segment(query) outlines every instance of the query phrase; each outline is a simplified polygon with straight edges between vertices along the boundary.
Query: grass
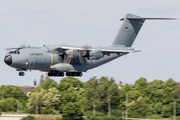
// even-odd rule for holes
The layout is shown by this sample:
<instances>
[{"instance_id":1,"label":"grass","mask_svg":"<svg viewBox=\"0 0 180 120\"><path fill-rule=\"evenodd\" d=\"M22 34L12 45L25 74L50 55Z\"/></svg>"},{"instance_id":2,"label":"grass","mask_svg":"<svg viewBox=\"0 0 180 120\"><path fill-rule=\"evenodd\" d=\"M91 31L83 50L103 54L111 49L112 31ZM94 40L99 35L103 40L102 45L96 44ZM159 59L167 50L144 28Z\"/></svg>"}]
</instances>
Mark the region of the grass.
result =
<instances>
[{"instance_id":1,"label":"grass","mask_svg":"<svg viewBox=\"0 0 180 120\"><path fill-rule=\"evenodd\" d=\"M60 117L47 116L34 116L36 120L55 120Z\"/></svg>"}]
</instances>

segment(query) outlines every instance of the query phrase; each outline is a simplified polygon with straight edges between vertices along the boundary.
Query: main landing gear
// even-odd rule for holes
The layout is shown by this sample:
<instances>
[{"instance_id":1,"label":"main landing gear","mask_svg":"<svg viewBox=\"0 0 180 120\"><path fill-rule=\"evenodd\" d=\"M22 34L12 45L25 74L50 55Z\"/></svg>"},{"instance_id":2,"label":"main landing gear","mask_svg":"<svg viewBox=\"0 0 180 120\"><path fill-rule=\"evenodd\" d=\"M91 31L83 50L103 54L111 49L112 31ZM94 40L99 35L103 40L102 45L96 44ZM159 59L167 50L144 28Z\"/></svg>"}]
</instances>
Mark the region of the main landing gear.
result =
<instances>
[{"instance_id":1,"label":"main landing gear","mask_svg":"<svg viewBox=\"0 0 180 120\"><path fill-rule=\"evenodd\" d=\"M53 77L63 77L64 75L64 73L62 72L54 71L50 71L49 73L48 71L48 76ZM68 76L81 77L82 76L82 72L66 72L66 76Z\"/></svg>"},{"instance_id":2,"label":"main landing gear","mask_svg":"<svg viewBox=\"0 0 180 120\"><path fill-rule=\"evenodd\" d=\"M82 76L82 72L66 72L66 76L70 76L81 77Z\"/></svg>"},{"instance_id":3,"label":"main landing gear","mask_svg":"<svg viewBox=\"0 0 180 120\"><path fill-rule=\"evenodd\" d=\"M51 71L53 72L49 72L48 75L48 76L55 77L63 77L64 75L64 73L63 72Z\"/></svg>"},{"instance_id":4,"label":"main landing gear","mask_svg":"<svg viewBox=\"0 0 180 120\"><path fill-rule=\"evenodd\" d=\"M24 76L26 74L23 72L19 72L19 76Z\"/></svg>"}]
</instances>

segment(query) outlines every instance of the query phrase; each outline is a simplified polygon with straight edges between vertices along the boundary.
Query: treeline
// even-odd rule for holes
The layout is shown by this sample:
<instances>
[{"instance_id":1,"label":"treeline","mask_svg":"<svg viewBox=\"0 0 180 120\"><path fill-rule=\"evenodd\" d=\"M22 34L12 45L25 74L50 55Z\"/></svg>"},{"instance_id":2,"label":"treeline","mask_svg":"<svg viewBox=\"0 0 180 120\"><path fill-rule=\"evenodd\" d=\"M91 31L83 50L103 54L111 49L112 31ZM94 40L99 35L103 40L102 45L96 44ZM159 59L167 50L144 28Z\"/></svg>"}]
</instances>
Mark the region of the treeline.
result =
<instances>
[{"instance_id":1,"label":"treeline","mask_svg":"<svg viewBox=\"0 0 180 120\"><path fill-rule=\"evenodd\" d=\"M23 112L27 113L36 114L36 100L37 96L36 91L38 94L38 114L55 114L57 115L62 114L63 118L72 119L82 119L82 116L87 116L89 119L95 112L95 116L108 116L108 104L110 107L110 115L116 117L122 118L123 112L125 115L126 102L126 98L128 98L127 104L128 112L128 117L135 118L139 118L141 117L146 118L151 116L164 117L171 117L173 114L174 101L176 101L176 116L180 115L180 84L176 83L174 80L170 79L164 82L161 80L155 80L148 83L145 78L141 78L135 81L134 85L125 84L125 85L118 86L113 78L102 77L98 79L95 76L86 82L81 82L79 79L71 77L66 77L60 80L59 84L55 81L47 76L45 78L41 75L40 84L37 88L33 89L28 97L25 94L21 89L15 86L8 85L6 86L1 86L0 91L0 109L5 112L17 112L17 102L22 108Z\"/></svg>"},{"instance_id":2,"label":"treeline","mask_svg":"<svg viewBox=\"0 0 180 120\"><path fill-rule=\"evenodd\" d=\"M180 115L180 84L171 79L169 79L164 82L161 80L155 80L151 82L147 83L147 81L145 78L141 78L138 80L136 80L134 85L130 85L126 84L126 85L122 87L121 92L121 96L120 105L123 110L125 107L126 93L128 93L128 116L134 118L143 117L155 115L160 117L164 117L164 118L172 116L173 114L174 100L176 103L176 115Z\"/></svg>"}]
</instances>

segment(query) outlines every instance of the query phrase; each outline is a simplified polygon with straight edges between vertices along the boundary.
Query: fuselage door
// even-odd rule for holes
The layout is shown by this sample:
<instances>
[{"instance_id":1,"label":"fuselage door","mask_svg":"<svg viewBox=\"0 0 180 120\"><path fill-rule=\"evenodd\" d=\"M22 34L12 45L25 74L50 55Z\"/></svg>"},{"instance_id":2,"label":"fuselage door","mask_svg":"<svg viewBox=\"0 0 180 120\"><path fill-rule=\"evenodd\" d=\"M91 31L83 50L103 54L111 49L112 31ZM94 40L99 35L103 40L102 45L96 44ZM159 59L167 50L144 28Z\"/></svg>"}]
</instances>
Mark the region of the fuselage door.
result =
<instances>
[{"instance_id":1,"label":"fuselage door","mask_svg":"<svg viewBox=\"0 0 180 120\"><path fill-rule=\"evenodd\" d=\"M32 59L31 58L29 67L30 69L34 68L35 61L36 60Z\"/></svg>"}]
</instances>

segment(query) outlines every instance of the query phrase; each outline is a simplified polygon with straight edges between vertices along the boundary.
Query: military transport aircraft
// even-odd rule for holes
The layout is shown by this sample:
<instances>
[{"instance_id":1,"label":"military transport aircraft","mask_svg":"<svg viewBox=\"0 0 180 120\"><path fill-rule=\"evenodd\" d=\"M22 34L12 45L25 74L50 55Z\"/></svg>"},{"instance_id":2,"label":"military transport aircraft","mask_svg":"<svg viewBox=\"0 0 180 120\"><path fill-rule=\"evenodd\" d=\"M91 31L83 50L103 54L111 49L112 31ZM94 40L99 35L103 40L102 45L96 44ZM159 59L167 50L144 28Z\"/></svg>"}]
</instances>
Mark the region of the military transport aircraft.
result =
<instances>
[{"instance_id":1,"label":"military transport aircraft","mask_svg":"<svg viewBox=\"0 0 180 120\"><path fill-rule=\"evenodd\" d=\"M129 53L140 52L140 50L135 50L131 47L135 39L145 20L171 20L175 18L146 18L131 14L126 14L124 18L123 18L119 20L124 22L123 23L111 45L104 47L94 48L88 45L84 45L80 47L63 45L46 46L40 47L24 47L22 46L18 48L9 48L5 50L9 50L8 54L5 56L4 61L6 64L14 68L18 71L20 71L18 76L23 76L26 74L22 71L33 70L37 70L41 71L48 72L48 76L58 76L63 77L65 72L67 77L68 76L82 76L82 72L85 72L89 70L104 64Z\"/></svg>"}]
</instances>

